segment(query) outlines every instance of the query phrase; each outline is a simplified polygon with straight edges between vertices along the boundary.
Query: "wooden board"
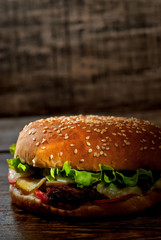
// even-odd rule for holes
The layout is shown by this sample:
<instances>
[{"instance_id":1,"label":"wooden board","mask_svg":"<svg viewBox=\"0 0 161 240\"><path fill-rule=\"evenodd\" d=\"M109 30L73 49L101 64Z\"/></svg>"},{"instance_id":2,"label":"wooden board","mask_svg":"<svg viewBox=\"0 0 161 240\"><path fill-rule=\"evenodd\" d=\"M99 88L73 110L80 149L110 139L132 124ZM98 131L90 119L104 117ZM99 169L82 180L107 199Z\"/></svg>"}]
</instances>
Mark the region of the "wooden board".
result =
<instances>
[{"instance_id":1,"label":"wooden board","mask_svg":"<svg viewBox=\"0 0 161 240\"><path fill-rule=\"evenodd\" d=\"M161 73L161 19L160 15L161 9L161 0L152 0L137 0L133 1L129 0L86 0L82 1L78 0L53 0L32 1L10 0L0 0L0 7L0 116L14 116L31 114L94 113L108 113L120 111L131 111L151 109L159 109L161 104L161 83L160 79Z\"/></svg>"}]
</instances>

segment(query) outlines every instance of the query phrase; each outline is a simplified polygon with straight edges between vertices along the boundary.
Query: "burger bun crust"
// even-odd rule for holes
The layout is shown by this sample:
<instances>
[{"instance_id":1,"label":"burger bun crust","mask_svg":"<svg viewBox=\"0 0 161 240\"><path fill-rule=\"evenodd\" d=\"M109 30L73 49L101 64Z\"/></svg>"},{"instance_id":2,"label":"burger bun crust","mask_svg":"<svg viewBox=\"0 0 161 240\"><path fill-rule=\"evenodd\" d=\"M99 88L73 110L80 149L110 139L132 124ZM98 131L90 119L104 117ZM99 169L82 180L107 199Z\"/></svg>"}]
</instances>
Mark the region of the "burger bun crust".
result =
<instances>
[{"instance_id":1,"label":"burger bun crust","mask_svg":"<svg viewBox=\"0 0 161 240\"><path fill-rule=\"evenodd\" d=\"M43 119L33 122L26 126L24 128L19 135L16 147L15 157L19 157L22 162L41 168L52 168L57 167L62 168L65 161L67 161L72 168L80 170L99 171L99 163L104 164L112 167L116 170L135 170L139 168L148 168L152 170L161 170L161 128L147 121L141 120L134 118L115 117L95 116L81 116L58 117Z\"/></svg>"}]
</instances>

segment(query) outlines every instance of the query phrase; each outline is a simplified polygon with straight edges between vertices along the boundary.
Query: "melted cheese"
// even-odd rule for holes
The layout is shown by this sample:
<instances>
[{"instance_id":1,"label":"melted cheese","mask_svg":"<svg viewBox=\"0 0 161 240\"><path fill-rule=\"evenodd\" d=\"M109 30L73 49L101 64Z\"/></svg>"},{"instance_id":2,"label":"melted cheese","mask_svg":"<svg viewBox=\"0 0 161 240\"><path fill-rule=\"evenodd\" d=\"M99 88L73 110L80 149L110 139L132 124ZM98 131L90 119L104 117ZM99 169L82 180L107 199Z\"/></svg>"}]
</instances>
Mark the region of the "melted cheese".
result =
<instances>
[{"instance_id":1,"label":"melted cheese","mask_svg":"<svg viewBox=\"0 0 161 240\"><path fill-rule=\"evenodd\" d=\"M103 183L98 183L96 188L99 193L102 194L111 199L117 198L119 197L133 193L139 195L143 194L142 193L142 192L141 188L137 186L133 187L131 187L119 188L113 185L114 186L108 186Z\"/></svg>"},{"instance_id":2,"label":"melted cheese","mask_svg":"<svg viewBox=\"0 0 161 240\"><path fill-rule=\"evenodd\" d=\"M161 178L159 178L155 183L152 188L153 189L161 189Z\"/></svg>"},{"instance_id":3,"label":"melted cheese","mask_svg":"<svg viewBox=\"0 0 161 240\"><path fill-rule=\"evenodd\" d=\"M66 177L56 177L58 178L54 181L47 181L46 184L48 186L60 184L68 184L75 183L75 181L70 178Z\"/></svg>"}]
</instances>

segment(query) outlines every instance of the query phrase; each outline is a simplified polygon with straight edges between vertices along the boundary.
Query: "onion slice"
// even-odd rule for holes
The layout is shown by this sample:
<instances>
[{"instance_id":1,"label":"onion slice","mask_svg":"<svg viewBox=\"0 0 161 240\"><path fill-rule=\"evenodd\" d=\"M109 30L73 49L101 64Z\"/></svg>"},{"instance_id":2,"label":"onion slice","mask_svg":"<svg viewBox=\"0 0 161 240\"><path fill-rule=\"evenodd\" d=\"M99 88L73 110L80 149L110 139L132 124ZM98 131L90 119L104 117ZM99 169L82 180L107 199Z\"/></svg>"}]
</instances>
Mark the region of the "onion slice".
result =
<instances>
[{"instance_id":1,"label":"onion slice","mask_svg":"<svg viewBox=\"0 0 161 240\"><path fill-rule=\"evenodd\" d=\"M39 179L31 177L25 177L27 178L20 177L22 178L18 178L16 182L16 187L20 188L23 191L28 194L33 192L37 189L41 187L40 186L46 181L46 178L43 178Z\"/></svg>"}]
</instances>

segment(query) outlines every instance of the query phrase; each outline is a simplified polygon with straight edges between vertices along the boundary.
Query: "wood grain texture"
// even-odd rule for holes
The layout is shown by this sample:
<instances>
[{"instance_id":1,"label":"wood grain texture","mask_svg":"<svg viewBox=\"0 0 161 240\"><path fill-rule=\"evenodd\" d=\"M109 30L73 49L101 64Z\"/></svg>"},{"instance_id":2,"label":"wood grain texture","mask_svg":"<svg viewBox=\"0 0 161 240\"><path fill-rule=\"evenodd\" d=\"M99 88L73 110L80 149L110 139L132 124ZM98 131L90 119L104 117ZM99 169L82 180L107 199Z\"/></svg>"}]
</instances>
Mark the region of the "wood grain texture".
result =
<instances>
[{"instance_id":1,"label":"wood grain texture","mask_svg":"<svg viewBox=\"0 0 161 240\"><path fill-rule=\"evenodd\" d=\"M0 7L0 116L29 114L70 113L91 113L95 112L104 113L139 109L140 110L159 108L161 104L161 28L161 2L158 0L149 0L147 5L147 0L125 0L121 1L117 0L73 0L69 1L63 0L22 1L0 0Z\"/></svg>"}]
</instances>

